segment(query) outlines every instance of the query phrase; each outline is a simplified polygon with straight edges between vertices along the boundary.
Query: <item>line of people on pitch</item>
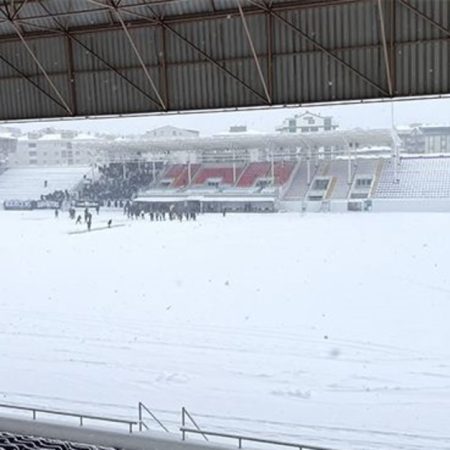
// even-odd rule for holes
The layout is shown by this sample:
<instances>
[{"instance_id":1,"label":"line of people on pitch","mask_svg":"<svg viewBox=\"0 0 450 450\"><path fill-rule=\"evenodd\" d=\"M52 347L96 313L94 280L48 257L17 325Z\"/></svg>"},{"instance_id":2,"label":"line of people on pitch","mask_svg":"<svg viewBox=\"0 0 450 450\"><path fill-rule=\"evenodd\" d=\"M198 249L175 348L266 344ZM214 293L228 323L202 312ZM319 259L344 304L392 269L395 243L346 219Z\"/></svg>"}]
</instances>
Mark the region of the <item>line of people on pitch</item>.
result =
<instances>
[{"instance_id":1,"label":"line of people on pitch","mask_svg":"<svg viewBox=\"0 0 450 450\"><path fill-rule=\"evenodd\" d=\"M147 210L142 209L136 205L131 205L127 208L124 208L124 214L130 219L145 219L147 214L151 222L152 221L164 221L167 219L171 221L177 220L181 222L185 219L187 221L192 220L197 221L197 212L193 210L185 209L181 210L177 210L174 208L169 208L169 212L163 209L153 209Z\"/></svg>"}]
</instances>

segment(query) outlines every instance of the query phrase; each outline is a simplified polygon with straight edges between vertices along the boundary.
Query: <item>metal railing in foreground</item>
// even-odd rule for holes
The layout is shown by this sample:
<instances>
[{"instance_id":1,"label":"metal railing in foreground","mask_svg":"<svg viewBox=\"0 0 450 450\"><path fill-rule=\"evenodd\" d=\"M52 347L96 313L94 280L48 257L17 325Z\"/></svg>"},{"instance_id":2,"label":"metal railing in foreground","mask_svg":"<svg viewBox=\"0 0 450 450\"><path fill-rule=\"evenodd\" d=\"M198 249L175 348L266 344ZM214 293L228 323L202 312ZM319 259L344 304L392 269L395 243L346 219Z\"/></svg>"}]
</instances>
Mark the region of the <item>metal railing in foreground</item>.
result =
<instances>
[{"instance_id":1,"label":"metal railing in foreground","mask_svg":"<svg viewBox=\"0 0 450 450\"><path fill-rule=\"evenodd\" d=\"M139 431L143 432L143 429L148 430L150 429L143 419L143 412L145 412L150 415L150 416L165 432L169 432L169 431L165 425L160 421L152 411L141 402L139 402L138 405L138 415Z\"/></svg>"},{"instance_id":2,"label":"metal railing in foreground","mask_svg":"<svg viewBox=\"0 0 450 450\"><path fill-rule=\"evenodd\" d=\"M280 446L293 447L299 450L333 450L328 448L324 447L280 441L276 440L246 436L235 434L225 433L212 431L208 431L203 429L189 428L183 426L179 428L182 433L182 437L184 441L187 433L202 434L206 439L206 436L212 436L224 438L235 439L238 441L238 448L241 449L244 441L251 442Z\"/></svg>"},{"instance_id":3,"label":"metal railing in foreground","mask_svg":"<svg viewBox=\"0 0 450 450\"><path fill-rule=\"evenodd\" d=\"M5 404L0 403L0 408L10 409L15 410L26 411L32 413L33 420L37 420L37 413L60 416L70 417L74 417L79 419L79 425L83 426L86 420L99 421L111 423L123 424L128 425L129 434L133 432L133 426L138 424L138 422L124 419L112 418L108 417L69 412L49 409L21 406L17 405Z\"/></svg>"}]
</instances>

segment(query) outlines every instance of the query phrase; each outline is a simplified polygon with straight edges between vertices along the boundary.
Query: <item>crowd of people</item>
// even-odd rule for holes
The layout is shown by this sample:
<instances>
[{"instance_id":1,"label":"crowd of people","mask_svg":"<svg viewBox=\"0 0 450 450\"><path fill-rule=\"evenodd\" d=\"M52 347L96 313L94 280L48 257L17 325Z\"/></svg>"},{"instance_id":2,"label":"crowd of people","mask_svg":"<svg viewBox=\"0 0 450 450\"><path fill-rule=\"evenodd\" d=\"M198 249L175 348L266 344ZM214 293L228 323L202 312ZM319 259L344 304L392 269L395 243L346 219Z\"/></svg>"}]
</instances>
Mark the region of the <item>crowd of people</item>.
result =
<instances>
[{"instance_id":1,"label":"crowd of people","mask_svg":"<svg viewBox=\"0 0 450 450\"><path fill-rule=\"evenodd\" d=\"M161 207L149 206L144 207L141 205L128 201L124 203L123 212L128 219L136 220L141 219L146 220L147 216L150 221L184 221L197 220L198 211L195 208L181 207L174 205ZM93 211L95 211L97 216L100 214L100 205L98 204L93 208L85 207L81 213L73 206L68 209L69 218L77 225L86 225L87 231L91 231L93 222ZM54 211L55 218L58 219L60 215L61 210L57 207ZM111 218L106 222L108 228L112 228L112 220Z\"/></svg>"},{"instance_id":2,"label":"crowd of people","mask_svg":"<svg viewBox=\"0 0 450 450\"><path fill-rule=\"evenodd\" d=\"M45 201L52 201L57 202L61 205L64 201L68 201L72 200L72 196L69 192L68 190L56 190L53 192L48 194L42 195L41 194L40 200Z\"/></svg>"},{"instance_id":3,"label":"crowd of people","mask_svg":"<svg viewBox=\"0 0 450 450\"><path fill-rule=\"evenodd\" d=\"M85 180L79 194L79 198L86 201L97 202L105 206L119 206L119 203L131 199L136 195L138 191L147 187L153 182L153 167L151 163L145 162L130 162L128 163L113 163L99 167L100 177L95 180Z\"/></svg>"},{"instance_id":4,"label":"crowd of people","mask_svg":"<svg viewBox=\"0 0 450 450\"><path fill-rule=\"evenodd\" d=\"M163 221L167 220L171 221L176 220L183 221L183 219L188 221L197 219L198 212L195 208L183 207L178 207L175 205L171 205L162 207L148 206L144 207L138 204L127 202L124 206L124 214L131 219L144 219L148 216L151 221Z\"/></svg>"}]
</instances>

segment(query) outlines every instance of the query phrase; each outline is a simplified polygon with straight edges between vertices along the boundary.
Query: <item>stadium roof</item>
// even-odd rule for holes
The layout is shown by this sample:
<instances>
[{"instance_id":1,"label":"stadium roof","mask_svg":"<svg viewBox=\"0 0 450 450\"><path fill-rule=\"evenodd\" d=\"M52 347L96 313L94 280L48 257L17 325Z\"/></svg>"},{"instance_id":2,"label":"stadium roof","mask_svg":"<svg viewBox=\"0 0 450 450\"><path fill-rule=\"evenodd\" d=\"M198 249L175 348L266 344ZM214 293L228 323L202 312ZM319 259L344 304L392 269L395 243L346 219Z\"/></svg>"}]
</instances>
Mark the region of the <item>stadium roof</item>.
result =
<instances>
[{"instance_id":1,"label":"stadium roof","mask_svg":"<svg viewBox=\"0 0 450 450\"><path fill-rule=\"evenodd\" d=\"M254 107L386 98L449 93L450 87L448 40L450 36L448 2L424 0L20 0L6 0L0 4L0 119L20 119L130 114Z\"/></svg>"},{"instance_id":2,"label":"stadium roof","mask_svg":"<svg viewBox=\"0 0 450 450\"><path fill-rule=\"evenodd\" d=\"M150 139L100 143L106 147L112 152L120 152L137 151L141 152L182 151L226 150L241 149L270 148L276 149L299 148L313 150L323 147L332 146L348 146L354 149L373 146L392 146L393 142L392 130L386 129L379 129L367 130L358 129L354 130L339 130L323 132L287 134L289 133L241 135L233 136L231 134L224 136L203 137L175 138L169 140L161 139Z\"/></svg>"}]
</instances>

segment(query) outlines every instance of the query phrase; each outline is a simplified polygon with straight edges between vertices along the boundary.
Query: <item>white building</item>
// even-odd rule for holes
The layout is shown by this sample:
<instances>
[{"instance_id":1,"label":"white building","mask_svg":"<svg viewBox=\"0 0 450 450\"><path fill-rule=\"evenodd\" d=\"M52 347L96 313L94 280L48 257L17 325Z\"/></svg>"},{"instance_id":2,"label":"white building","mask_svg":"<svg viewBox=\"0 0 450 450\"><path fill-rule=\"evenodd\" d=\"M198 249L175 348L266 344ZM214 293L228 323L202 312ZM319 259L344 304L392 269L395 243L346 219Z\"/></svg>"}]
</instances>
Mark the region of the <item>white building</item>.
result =
<instances>
[{"instance_id":1,"label":"white building","mask_svg":"<svg viewBox=\"0 0 450 450\"><path fill-rule=\"evenodd\" d=\"M183 129L168 125L169 126L163 126L146 132L145 138L170 138L191 137L196 137L200 135L199 131L186 129Z\"/></svg>"},{"instance_id":2,"label":"white building","mask_svg":"<svg viewBox=\"0 0 450 450\"><path fill-rule=\"evenodd\" d=\"M97 137L87 134L49 130L49 134L31 133L18 137L16 148L9 151L8 158L8 167L54 167L77 166L86 166L94 164L99 164L103 162L102 152L95 147L100 142Z\"/></svg>"},{"instance_id":3,"label":"white building","mask_svg":"<svg viewBox=\"0 0 450 450\"><path fill-rule=\"evenodd\" d=\"M306 111L306 112L287 118L283 121L282 125L276 128L276 131L283 133L303 133L318 132L331 131L339 127L333 120L332 116L323 116Z\"/></svg>"},{"instance_id":4,"label":"white building","mask_svg":"<svg viewBox=\"0 0 450 450\"><path fill-rule=\"evenodd\" d=\"M8 163L9 154L15 152L17 145L17 141L15 132L8 128L4 127L0 127L0 173L7 167Z\"/></svg>"}]
</instances>

